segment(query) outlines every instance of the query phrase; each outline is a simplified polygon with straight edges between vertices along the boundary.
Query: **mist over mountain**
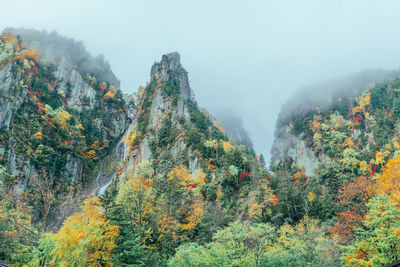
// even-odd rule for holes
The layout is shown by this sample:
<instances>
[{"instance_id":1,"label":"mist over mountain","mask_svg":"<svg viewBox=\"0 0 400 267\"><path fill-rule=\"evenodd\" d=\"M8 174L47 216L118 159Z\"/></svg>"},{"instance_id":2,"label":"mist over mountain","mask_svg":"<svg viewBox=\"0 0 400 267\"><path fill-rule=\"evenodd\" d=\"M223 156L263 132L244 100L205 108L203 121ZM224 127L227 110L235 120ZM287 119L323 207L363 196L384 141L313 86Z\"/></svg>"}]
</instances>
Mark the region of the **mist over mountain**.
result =
<instances>
[{"instance_id":1,"label":"mist over mountain","mask_svg":"<svg viewBox=\"0 0 400 267\"><path fill-rule=\"evenodd\" d=\"M222 110L214 114L217 119L222 125L226 132L229 138L235 140L239 144L245 145L250 152L254 153L254 146L252 141L249 136L249 135L244 126L242 118L232 110Z\"/></svg>"},{"instance_id":2,"label":"mist over mountain","mask_svg":"<svg viewBox=\"0 0 400 267\"><path fill-rule=\"evenodd\" d=\"M101 55L94 57L87 51L82 41L77 41L73 39L59 35L56 31L48 32L25 28L15 28L7 27L2 31L6 33L12 33L21 36L26 44L32 49L37 49L41 52L42 57L52 61L56 65L61 63L66 64L65 61L74 66L83 76L89 75L94 75L104 81L107 81L119 88L120 86L120 82L111 70L109 62L105 60L104 56Z\"/></svg>"},{"instance_id":3,"label":"mist over mountain","mask_svg":"<svg viewBox=\"0 0 400 267\"><path fill-rule=\"evenodd\" d=\"M236 266L386 266L400 260L400 94L398 1L389 0L384 3L369 1L251 1L124 1L102 2L87 0L18 2L3 0L0 40L0 266Z\"/></svg>"},{"instance_id":4,"label":"mist over mountain","mask_svg":"<svg viewBox=\"0 0 400 267\"><path fill-rule=\"evenodd\" d=\"M399 76L400 72L397 70L369 69L353 74L329 80L319 83L300 88L294 95L290 97L286 104L282 106L282 110L296 110L300 108L315 107L321 107L329 105L340 97L349 98L358 96L364 89L372 87L377 84L393 79Z\"/></svg>"}]
</instances>

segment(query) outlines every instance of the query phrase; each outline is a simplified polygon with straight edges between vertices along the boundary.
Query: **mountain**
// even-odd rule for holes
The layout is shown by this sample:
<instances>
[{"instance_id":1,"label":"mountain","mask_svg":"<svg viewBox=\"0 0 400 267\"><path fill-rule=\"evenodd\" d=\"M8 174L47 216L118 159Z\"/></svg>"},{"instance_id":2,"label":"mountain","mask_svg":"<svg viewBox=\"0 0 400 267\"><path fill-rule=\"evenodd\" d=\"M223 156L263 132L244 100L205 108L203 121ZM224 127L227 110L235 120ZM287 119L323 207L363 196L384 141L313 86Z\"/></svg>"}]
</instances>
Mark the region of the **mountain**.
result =
<instances>
[{"instance_id":1,"label":"mountain","mask_svg":"<svg viewBox=\"0 0 400 267\"><path fill-rule=\"evenodd\" d=\"M85 49L83 44L54 33L39 32L32 29L5 29L0 41L0 157L1 196L0 236L8 245L0 245L0 257L10 264L45 264L46 259L52 258L71 265L60 246L69 242L63 238L75 235L75 243L85 242L72 232L63 235L72 220L75 227L89 227L91 222L80 224L80 219L95 211L87 220L99 220L94 224L107 228L111 223L109 237L120 236L110 241L100 241L110 246L100 248L95 241L78 248L69 243L68 249L76 249L80 266L90 258L102 255L100 261L127 263L146 261L149 265L163 262L171 256L175 248L189 240L210 241L213 234L233 220L245 220L264 217L273 199L268 187L268 172L255 156L246 152L246 147L230 141L220 123L197 105L189 83L188 74L180 62L180 55L176 52L165 55L151 67L150 80L146 86L140 87L137 94L123 95L119 88L119 82L111 70L109 65L102 57L94 58ZM48 250L48 242L57 242L58 249ZM136 255L127 259L123 251L130 251ZM53 251L51 255L44 255L45 251ZM22 248L23 254L14 254ZM92 256L93 251L103 251Z\"/></svg>"},{"instance_id":2,"label":"mountain","mask_svg":"<svg viewBox=\"0 0 400 267\"><path fill-rule=\"evenodd\" d=\"M398 142L400 134L399 128L400 78L398 71L370 71L365 72L319 85L299 92L296 97L283 107L276 125L275 139L271 154L272 158L271 170L275 173L275 179L270 186L279 199L279 204L274 216L278 223L286 221L296 223L308 217L317 218L327 229L327 233L337 238L339 244L344 245L342 252L342 264L346 266L362 266L370 264L385 265L398 260L399 250L387 251L383 249L383 244L374 243L372 235L379 231L391 231L399 225L398 219L389 219L388 212L398 213L398 198L398 175L400 146ZM388 241L389 246L396 246L396 241ZM370 250L371 246L382 251L378 252ZM381 237L389 238L389 234L382 234ZM387 225L376 223L386 221Z\"/></svg>"},{"instance_id":3,"label":"mountain","mask_svg":"<svg viewBox=\"0 0 400 267\"><path fill-rule=\"evenodd\" d=\"M271 167L268 171L252 149L252 143L239 116L221 113L216 118L198 106L185 69L177 52L166 54L150 68L149 82L135 93L128 95L120 92L119 81L104 58L91 56L81 43L54 33L9 28L0 37L0 241L0 259L12 266L345 266L374 266L387 264L400 259L400 207L398 174L400 170L400 80L398 71L372 70L302 89L282 109L276 125Z\"/></svg>"},{"instance_id":4,"label":"mountain","mask_svg":"<svg viewBox=\"0 0 400 267\"><path fill-rule=\"evenodd\" d=\"M51 177L62 178L63 183L74 183L82 185L86 182L84 175L89 165L94 163L97 159L107 154L111 146L118 141L129 124L128 109L121 92L106 80L98 80L93 76L78 69L78 67L65 59L48 64L41 60L39 50L29 49L15 35L5 33L2 37L1 64L1 106L1 152L2 164L13 178L15 186L21 192L27 187L31 177L36 175L40 169L45 168Z\"/></svg>"}]
</instances>

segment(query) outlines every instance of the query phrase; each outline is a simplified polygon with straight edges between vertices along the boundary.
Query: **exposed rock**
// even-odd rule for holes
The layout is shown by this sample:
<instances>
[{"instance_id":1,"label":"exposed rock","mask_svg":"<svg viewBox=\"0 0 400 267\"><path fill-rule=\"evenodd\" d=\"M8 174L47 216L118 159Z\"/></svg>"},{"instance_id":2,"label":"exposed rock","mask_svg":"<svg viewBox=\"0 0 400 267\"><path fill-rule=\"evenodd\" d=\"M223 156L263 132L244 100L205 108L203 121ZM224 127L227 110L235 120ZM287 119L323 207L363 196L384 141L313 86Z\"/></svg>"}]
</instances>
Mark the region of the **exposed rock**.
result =
<instances>
[{"instance_id":1,"label":"exposed rock","mask_svg":"<svg viewBox=\"0 0 400 267\"><path fill-rule=\"evenodd\" d=\"M155 94L155 98L154 98L149 116L150 116L150 124L153 129L155 129L159 126L161 126L161 119L164 114L163 110L165 111L168 107L167 108L168 103L166 103L166 99L163 98L161 90L156 90Z\"/></svg>"},{"instance_id":2,"label":"exposed rock","mask_svg":"<svg viewBox=\"0 0 400 267\"><path fill-rule=\"evenodd\" d=\"M138 162L140 162L150 160L151 156L151 153L148 142L148 137L145 137L140 145L140 154L138 156Z\"/></svg>"},{"instance_id":3,"label":"exposed rock","mask_svg":"<svg viewBox=\"0 0 400 267\"><path fill-rule=\"evenodd\" d=\"M88 84L84 81L81 75L67 59L63 58L58 65L55 73L55 77L60 81L59 84L58 90L66 92L68 90L70 91L70 95L68 96L68 100L71 105L80 110L82 104L87 104L91 108L93 108L96 93L94 89ZM89 99L89 103L83 103L84 98Z\"/></svg>"},{"instance_id":4,"label":"exposed rock","mask_svg":"<svg viewBox=\"0 0 400 267\"><path fill-rule=\"evenodd\" d=\"M189 85L188 73L182 66L180 62L180 56L178 52L174 52L162 56L162 60L158 63L154 63L151 69L151 74L150 72L151 80L157 76L161 78L167 82L173 75L175 79L177 79L180 90L180 94L181 98L186 99L192 98L192 91Z\"/></svg>"},{"instance_id":5,"label":"exposed rock","mask_svg":"<svg viewBox=\"0 0 400 267\"><path fill-rule=\"evenodd\" d=\"M189 161L189 169L191 173L195 175L198 171L199 171L200 167L199 161L197 156L196 156L193 161ZM215 179L215 175L213 173L213 175Z\"/></svg>"},{"instance_id":6,"label":"exposed rock","mask_svg":"<svg viewBox=\"0 0 400 267\"><path fill-rule=\"evenodd\" d=\"M272 163L278 160L280 161L284 160L288 157L291 157L296 163L298 167L304 166L305 170L305 174L308 176L314 175L318 165L320 161L315 155L313 151L307 146L305 141L296 136L290 135L286 135L280 138L276 138L273 144L272 153Z\"/></svg>"},{"instance_id":7,"label":"exposed rock","mask_svg":"<svg viewBox=\"0 0 400 267\"><path fill-rule=\"evenodd\" d=\"M82 159L77 158L69 154L68 154L67 158L66 167L66 177L74 181L78 181L76 180L83 176L83 163Z\"/></svg>"},{"instance_id":8,"label":"exposed rock","mask_svg":"<svg viewBox=\"0 0 400 267\"><path fill-rule=\"evenodd\" d=\"M26 90L17 90L17 85L19 85L21 77L21 70L17 67L15 63L11 63L3 67L0 71L0 128L9 128L11 119L12 117L13 111L19 109L19 108L23 102L23 100L26 95Z\"/></svg>"}]
</instances>

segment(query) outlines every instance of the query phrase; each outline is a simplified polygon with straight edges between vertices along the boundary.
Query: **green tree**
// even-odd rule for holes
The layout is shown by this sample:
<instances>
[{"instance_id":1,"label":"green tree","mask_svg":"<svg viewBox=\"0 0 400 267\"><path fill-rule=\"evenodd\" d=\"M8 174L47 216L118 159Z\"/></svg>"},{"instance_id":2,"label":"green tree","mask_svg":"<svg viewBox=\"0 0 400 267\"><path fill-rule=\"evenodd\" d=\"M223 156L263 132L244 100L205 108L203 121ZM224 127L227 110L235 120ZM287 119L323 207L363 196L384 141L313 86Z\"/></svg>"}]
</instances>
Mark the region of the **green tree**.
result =
<instances>
[{"instance_id":1,"label":"green tree","mask_svg":"<svg viewBox=\"0 0 400 267\"><path fill-rule=\"evenodd\" d=\"M266 247L274 235L275 228L267 224L261 224L257 226L253 226L248 222L238 222L234 222L224 229L217 232L213 237L214 241L204 246L200 246L196 243L192 243L183 245L178 248L175 256L169 262L170 266L255 266L260 263L261 257Z\"/></svg>"},{"instance_id":2,"label":"green tree","mask_svg":"<svg viewBox=\"0 0 400 267\"><path fill-rule=\"evenodd\" d=\"M363 227L356 229L357 235L354 244L345 247L345 251L342 258L344 262L345 266L382 266L400 260L400 211L397 209L395 204L386 196L381 195L379 196L373 197L368 205L369 210L363 223Z\"/></svg>"},{"instance_id":3,"label":"green tree","mask_svg":"<svg viewBox=\"0 0 400 267\"><path fill-rule=\"evenodd\" d=\"M26 205L22 202L18 200L15 201L16 196L11 196L2 192L2 199L0 203L0 259L13 266L24 266L32 257L32 253L31 248L37 244L36 240L39 238L39 233L33 226L31 223L31 208Z\"/></svg>"}]
</instances>

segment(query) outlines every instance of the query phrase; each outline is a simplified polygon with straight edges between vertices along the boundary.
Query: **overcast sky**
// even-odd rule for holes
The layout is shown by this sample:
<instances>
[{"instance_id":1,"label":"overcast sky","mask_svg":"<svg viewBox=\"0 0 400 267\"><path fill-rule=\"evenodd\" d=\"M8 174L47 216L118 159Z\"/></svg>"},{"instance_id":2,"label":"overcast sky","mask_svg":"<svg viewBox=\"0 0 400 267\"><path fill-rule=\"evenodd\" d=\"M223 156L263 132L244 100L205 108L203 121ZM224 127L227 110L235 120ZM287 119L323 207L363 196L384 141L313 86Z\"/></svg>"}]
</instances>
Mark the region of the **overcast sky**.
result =
<instances>
[{"instance_id":1,"label":"overcast sky","mask_svg":"<svg viewBox=\"0 0 400 267\"><path fill-rule=\"evenodd\" d=\"M27 1L15 0L1 0L0 30L7 26L51 30L56 30L62 35L81 40L93 55L104 54L121 83L122 90L127 93L133 92L141 85L145 85L148 80L151 65L160 59L163 54L177 50L181 55L181 62L189 73L192 88L200 105L211 112L229 108L241 115L258 153L262 153L268 158L273 139L275 123L282 104L300 87L369 68L399 68L400 62L400 0L291 0L261 1L207 0L196 1L184 0L135 1L131 0L46 0Z\"/></svg>"}]
</instances>

